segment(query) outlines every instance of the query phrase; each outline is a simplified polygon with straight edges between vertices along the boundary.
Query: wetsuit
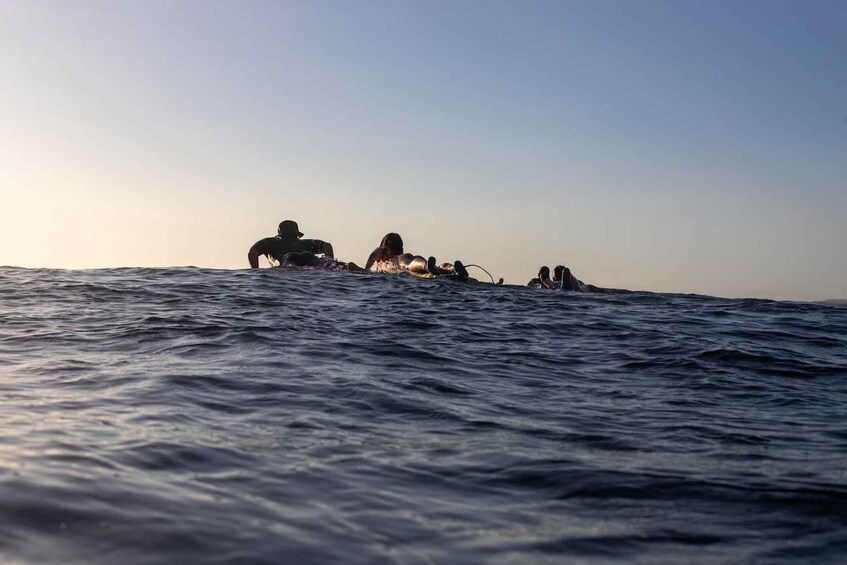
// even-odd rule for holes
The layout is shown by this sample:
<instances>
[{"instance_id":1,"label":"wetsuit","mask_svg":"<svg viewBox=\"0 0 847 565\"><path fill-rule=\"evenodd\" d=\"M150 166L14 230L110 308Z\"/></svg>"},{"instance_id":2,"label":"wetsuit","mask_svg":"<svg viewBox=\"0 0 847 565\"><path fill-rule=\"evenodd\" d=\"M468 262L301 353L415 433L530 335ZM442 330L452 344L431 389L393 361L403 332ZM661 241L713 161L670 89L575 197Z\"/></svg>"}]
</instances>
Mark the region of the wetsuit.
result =
<instances>
[{"instance_id":1,"label":"wetsuit","mask_svg":"<svg viewBox=\"0 0 847 565\"><path fill-rule=\"evenodd\" d=\"M256 242L250 249L248 256L252 258L261 255L269 256L278 262L281 262L286 253L297 252L324 253L328 244L322 240L312 239L299 239L295 237L281 237L277 236L262 239Z\"/></svg>"}]
</instances>

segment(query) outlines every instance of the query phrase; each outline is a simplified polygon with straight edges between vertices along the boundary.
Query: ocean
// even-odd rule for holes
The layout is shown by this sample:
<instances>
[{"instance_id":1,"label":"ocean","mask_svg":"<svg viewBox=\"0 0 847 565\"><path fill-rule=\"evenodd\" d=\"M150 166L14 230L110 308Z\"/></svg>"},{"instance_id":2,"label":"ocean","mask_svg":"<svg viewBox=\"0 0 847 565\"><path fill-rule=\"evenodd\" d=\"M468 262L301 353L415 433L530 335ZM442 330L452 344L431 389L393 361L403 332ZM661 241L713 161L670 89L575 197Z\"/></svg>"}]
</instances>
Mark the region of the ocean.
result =
<instances>
[{"instance_id":1,"label":"ocean","mask_svg":"<svg viewBox=\"0 0 847 565\"><path fill-rule=\"evenodd\" d=\"M13 564L308 563L844 563L847 552L847 306L640 292L593 295L405 277L283 270L119 269L66 271L2 267L0 276L0 562Z\"/></svg>"}]
</instances>

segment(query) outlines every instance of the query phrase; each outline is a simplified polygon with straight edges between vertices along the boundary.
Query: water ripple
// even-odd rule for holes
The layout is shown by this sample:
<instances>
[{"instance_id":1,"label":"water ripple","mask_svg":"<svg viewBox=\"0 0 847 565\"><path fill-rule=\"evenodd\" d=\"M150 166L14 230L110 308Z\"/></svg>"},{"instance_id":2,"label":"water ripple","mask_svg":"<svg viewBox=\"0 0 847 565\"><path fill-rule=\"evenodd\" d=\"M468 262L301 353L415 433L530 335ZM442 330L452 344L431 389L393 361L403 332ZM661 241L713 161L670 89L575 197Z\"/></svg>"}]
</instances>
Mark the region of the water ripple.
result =
<instances>
[{"instance_id":1,"label":"water ripple","mask_svg":"<svg viewBox=\"0 0 847 565\"><path fill-rule=\"evenodd\" d=\"M283 270L235 271L195 269L32 270L0 267L0 390L5 398L0 429L0 561L23 563L309 563L742 562L801 561L838 563L847 559L847 467L843 409L847 400L847 307L833 305L643 293L579 295L448 281Z\"/></svg>"}]
</instances>

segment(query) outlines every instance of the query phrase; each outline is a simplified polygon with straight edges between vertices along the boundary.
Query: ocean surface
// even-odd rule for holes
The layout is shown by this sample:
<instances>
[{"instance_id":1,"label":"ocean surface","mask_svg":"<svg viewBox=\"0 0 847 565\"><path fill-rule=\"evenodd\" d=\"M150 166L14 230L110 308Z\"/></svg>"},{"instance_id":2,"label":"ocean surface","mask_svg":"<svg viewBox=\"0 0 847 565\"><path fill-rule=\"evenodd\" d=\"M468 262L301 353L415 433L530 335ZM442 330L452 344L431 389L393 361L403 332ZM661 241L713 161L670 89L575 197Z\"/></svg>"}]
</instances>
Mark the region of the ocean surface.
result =
<instances>
[{"instance_id":1,"label":"ocean surface","mask_svg":"<svg viewBox=\"0 0 847 565\"><path fill-rule=\"evenodd\" d=\"M3 267L0 275L0 563L52 564L269 563L847 563L847 306L645 293L590 295L440 280L273 269L229 271L192 268L61 271Z\"/></svg>"}]
</instances>

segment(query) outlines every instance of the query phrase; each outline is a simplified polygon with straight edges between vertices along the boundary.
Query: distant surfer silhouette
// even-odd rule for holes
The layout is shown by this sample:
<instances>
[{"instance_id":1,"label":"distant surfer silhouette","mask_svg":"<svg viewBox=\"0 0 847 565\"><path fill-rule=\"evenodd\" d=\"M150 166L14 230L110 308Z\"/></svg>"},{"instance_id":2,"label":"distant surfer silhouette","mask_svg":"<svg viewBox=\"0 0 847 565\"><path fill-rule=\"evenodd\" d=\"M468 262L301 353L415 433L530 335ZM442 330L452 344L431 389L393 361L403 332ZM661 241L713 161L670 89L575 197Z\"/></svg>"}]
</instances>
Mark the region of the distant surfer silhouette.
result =
<instances>
[{"instance_id":1,"label":"distant surfer silhouette","mask_svg":"<svg viewBox=\"0 0 847 565\"><path fill-rule=\"evenodd\" d=\"M535 288L553 289L557 288L554 283L550 278L550 270L548 266L541 266L536 277L530 280L527 284L527 286Z\"/></svg>"},{"instance_id":2,"label":"distant surfer silhouette","mask_svg":"<svg viewBox=\"0 0 847 565\"><path fill-rule=\"evenodd\" d=\"M535 288L551 289L555 290L559 289L580 292L602 292L606 290L584 282L576 278L568 268L562 265L557 265L554 269L552 279L550 276L550 269L546 266L542 266L539 270L538 275L527 283L527 286Z\"/></svg>"},{"instance_id":3,"label":"distant surfer silhouette","mask_svg":"<svg viewBox=\"0 0 847 565\"><path fill-rule=\"evenodd\" d=\"M557 288L568 290L572 290L580 292L605 292L611 290L599 287L592 284L585 283L573 275L569 268L559 265L554 268L553 281Z\"/></svg>"}]
</instances>

